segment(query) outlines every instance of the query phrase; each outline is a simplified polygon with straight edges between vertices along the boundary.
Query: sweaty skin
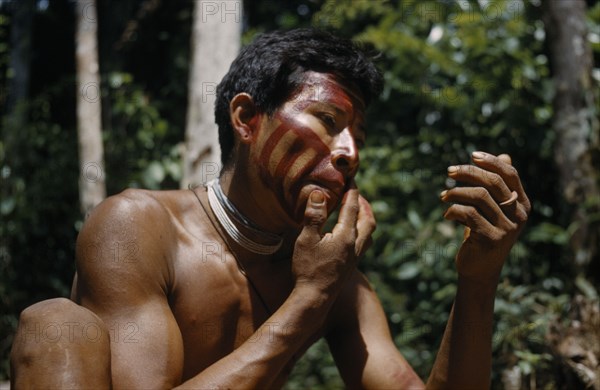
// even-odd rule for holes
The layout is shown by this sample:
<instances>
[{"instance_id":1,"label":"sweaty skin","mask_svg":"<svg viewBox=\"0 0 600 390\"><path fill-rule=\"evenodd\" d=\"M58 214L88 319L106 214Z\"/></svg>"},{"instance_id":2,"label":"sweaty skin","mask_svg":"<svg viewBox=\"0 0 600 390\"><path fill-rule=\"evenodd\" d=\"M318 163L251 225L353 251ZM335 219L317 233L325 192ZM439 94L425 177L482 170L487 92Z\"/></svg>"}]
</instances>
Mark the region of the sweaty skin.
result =
<instances>
[{"instance_id":1,"label":"sweaty skin","mask_svg":"<svg viewBox=\"0 0 600 390\"><path fill-rule=\"evenodd\" d=\"M129 190L105 200L91 213L77 240L77 272L71 299L46 300L23 311L11 355L13 388L31 387L156 388L281 388L297 359L320 337L325 337L348 388L378 388L419 389L426 387L394 345L382 307L368 282L355 265L368 246L376 223L368 202L360 196L353 180L358 164L358 147L364 140L363 122L364 104L354 88L327 74L308 72L303 86L271 116L259 112L248 94L235 95L229 108L236 138L235 161L220 177L224 192L245 215L264 229L283 236L282 250L268 257L250 253L226 236L212 213L203 187L190 191L157 191ZM489 387L493 304L499 272L531 209L517 174L507 157L481 153L473 155L473 165L460 165L449 170L449 176L470 185L443 192L441 200L452 203L444 217L467 225L469 232L457 256L458 292L427 388L484 388ZM323 234L322 227L330 212L341 204L339 218L332 232ZM66 329L57 337L47 337L51 323ZM500 206L514 191L520 196L515 204ZM240 271L235 257L243 264L247 278ZM91 337L90 329L98 329L100 337Z\"/></svg>"}]
</instances>

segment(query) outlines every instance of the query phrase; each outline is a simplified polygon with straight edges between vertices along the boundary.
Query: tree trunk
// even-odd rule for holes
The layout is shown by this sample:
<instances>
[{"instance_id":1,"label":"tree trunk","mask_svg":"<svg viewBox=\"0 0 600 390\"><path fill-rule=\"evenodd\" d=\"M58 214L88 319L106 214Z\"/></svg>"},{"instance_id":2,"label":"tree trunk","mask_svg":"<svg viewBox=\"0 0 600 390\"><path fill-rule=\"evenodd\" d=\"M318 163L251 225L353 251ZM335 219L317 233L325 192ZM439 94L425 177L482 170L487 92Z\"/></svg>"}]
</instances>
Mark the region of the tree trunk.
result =
<instances>
[{"instance_id":1,"label":"tree trunk","mask_svg":"<svg viewBox=\"0 0 600 390\"><path fill-rule=\"evenodd\" d=\"M544 10L543 17L547 33L556 92L553 103L554 107L553 127L556 133L554 156L559 171L561 190L569 208L572 234L570 243L575 265L579 273L598 280L600 232L599 222L593 220L593 214L599 215L600 203L597 172L594 167L594 156L599 151L598 135L599 125L594 113L597 87L590 76L593 66L591 49L587 40L586 17L586 4L584 0L549 0L543 2ZM600 358L600 335L598 331L599 308L597 298L586 298L577 295L571 303L571 313L568 322L561 318L551 322L547 336L551 350L562 371L567 388L587 388L600 390L600 379L597 369Z\"/></svg>"},{"instance_id":2,"label":"tree trunk","mask_svg":"<svg viewBox=\"0 0 600 390\"><path fill-rule=\"evenodd\" d=\"M544 10L543 17L547 32L555 87L553 127L557 136L554 153L554 157L560 174L560 185L564 197L572 214L571 219L573 231L570 243L574 258L574 262L580 272L589 267L598 268L598 249L600 235L598 222L591 221L590 216L599 211L600 195L597 182L598 178L593 165L592 155L598 152L598 120L594 114L595 88L591 76L593 58L587 37L586 18L586 4L584 0L554 0L543 2Z\"/></svg>"},{"instance_id":3,"label":"tree trunk","mask_svg":"<svg viewBox=\"0 0 600 390\"><path fill-rule=\"evenodd\" d=\"M77 92L77 121L79 157L81 172L79 182L79 192L81 213L85 216L99 203L106 197L101 122L101 104L97 38L97 13L95 0L78 0L76 4L76 42Z\"/></svg>"},{"instance_id":4,"label":"tree trunk","mask_svg":"<svg viewBox=\"0 0 600 390\"><path fill-rule=\"evenodd\" d=\"M218 2L201 0L195 2L193 29L191 40L192 47L191 51L192 55L190 70L188 108L185 145L183 160L183 175L180 187L185 188L191 184L200 184L217 177L220 170L220 149L218 141L218 131L215 123L214 110L216 87L229 68L240 48L240 43L242 19L242 0Z\"/></svg>"}]
</instances>

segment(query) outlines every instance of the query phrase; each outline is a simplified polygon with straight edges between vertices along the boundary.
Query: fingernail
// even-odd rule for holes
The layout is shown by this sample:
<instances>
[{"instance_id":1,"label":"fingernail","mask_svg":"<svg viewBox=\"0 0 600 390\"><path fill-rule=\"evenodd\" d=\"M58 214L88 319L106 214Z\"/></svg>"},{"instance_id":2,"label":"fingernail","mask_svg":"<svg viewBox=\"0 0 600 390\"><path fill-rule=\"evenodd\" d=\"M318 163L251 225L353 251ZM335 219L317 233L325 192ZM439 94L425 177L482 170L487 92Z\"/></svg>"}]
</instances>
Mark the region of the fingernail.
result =
<instances>
[{"instance_id":1,"label":"fingernail","mask_svg":"<svg viewBox=\"0 0 600 390\"><path fill-rule=\"evenodd\" d=\"M310 196L310 198L311 202L315 205L320 205L324 203L325 199L323 192L319 191L313 191Z\"/></svg>"},{"instance_id":2,"label":"fingernail","mask_svg":"<svg viewBox=\"0 0 600 390\"><path fill-rule=\"evenodd\" d=\"M451 173L455 173L460 169L456 166L451 166L447 168L448 173L453 174Z\"/></svg>"},{"instance_id":3,"label":"fingernail","mask_svg":"<svg viewBox=\"0 0 600 390\"><path fill-rule=\"evenodd\" d=\"M485 153L478 151L476 151L472 153L473 160L474 159L482 160L485 159Z\"/></svg>"},{"instance_id":4,"label":"fingernail","mask_svg":"<svg viewBox=\"0 0 600 390\"><path fill-rule=\"evenodd\" d=\"M440 194L440 198L442 198L446 195L448 191L446 190L442 191Z\"/></svg>"}]
</instances>

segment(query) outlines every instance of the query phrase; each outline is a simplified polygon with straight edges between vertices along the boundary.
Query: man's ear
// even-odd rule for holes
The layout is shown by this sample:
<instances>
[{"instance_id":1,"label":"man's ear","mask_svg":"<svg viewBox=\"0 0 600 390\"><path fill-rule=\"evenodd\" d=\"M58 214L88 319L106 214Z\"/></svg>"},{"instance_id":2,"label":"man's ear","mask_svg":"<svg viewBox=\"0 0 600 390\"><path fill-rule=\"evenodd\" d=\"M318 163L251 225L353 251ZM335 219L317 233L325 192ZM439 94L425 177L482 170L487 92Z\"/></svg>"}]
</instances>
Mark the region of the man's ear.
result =
<instances>
[{"instance_id":1,"label":"man's ear","mask_svg":"<svg viewBox=\"0 0 600 390\"><path fill-rule=\"evenodd\" d=\"M256 132L259 121L258 111L252 97L246 93L238 93L230 102L230 117L233 129L238 133L241 143L249 143L253 138Z\"/></svg>"}]
</instances>

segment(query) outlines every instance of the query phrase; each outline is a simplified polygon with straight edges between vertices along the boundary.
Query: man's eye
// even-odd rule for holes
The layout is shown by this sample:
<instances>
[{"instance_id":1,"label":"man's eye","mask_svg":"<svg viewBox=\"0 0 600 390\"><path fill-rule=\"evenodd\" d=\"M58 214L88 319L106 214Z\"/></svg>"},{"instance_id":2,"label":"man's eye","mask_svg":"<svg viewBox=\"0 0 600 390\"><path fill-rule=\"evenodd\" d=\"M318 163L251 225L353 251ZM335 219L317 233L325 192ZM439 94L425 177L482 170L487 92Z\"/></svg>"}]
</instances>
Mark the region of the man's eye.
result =
<instances>
[{"instance_id":1,"label":"man's eye","mask_svg":"<svg viewBox=\"0 0 600 390\"><path fill-rule=\"evenodd\" d=\"M320 118L325 125L332 128L335 128L336 124L335 118L332 115L328 114L324 114L320 115Z\"/></svg>"}]
</instances>

